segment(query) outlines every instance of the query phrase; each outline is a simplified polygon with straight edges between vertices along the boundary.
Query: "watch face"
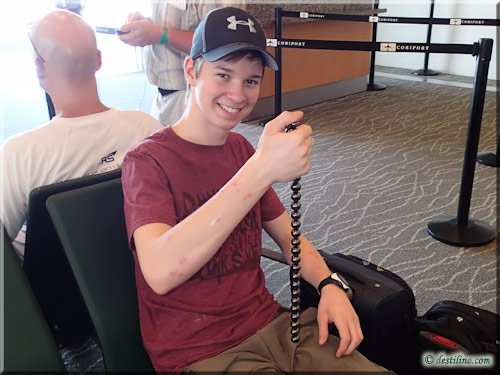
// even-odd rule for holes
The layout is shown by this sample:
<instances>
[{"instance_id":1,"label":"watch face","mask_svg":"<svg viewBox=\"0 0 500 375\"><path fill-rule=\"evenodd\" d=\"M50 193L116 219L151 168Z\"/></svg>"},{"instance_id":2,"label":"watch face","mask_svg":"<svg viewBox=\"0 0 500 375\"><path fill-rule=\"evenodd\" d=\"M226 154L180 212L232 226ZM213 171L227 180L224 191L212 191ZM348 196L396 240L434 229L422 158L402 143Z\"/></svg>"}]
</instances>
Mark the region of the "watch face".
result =
<instances>
[{"instance_id":1,"label":"watch face","mask_svg":"<svg viewBox=\"0 0 500 375\"><path fill-rule=\"evenodd\" d=\"M349 299L353 298L352 297L352 291L348 284L341 276L336 273L332 273L331 275L320 282L318 286L318 293L321 294L321 291L323 287L330 284L334 284L341 289L346 293Z\"/></svg>"},{"instance_id":2,"label":"watch face","mask_svg":"<svg viewBox=\"0 0 500 375\"><path fill-rule=\"evenodd\" d=\"M341 276L336 273L332 273L331 278L334 280L339 281L337 282L341 283L342 287L344 290L348 290L350 289L348 284L347 283Z\"/></svg>"}]
</instances>

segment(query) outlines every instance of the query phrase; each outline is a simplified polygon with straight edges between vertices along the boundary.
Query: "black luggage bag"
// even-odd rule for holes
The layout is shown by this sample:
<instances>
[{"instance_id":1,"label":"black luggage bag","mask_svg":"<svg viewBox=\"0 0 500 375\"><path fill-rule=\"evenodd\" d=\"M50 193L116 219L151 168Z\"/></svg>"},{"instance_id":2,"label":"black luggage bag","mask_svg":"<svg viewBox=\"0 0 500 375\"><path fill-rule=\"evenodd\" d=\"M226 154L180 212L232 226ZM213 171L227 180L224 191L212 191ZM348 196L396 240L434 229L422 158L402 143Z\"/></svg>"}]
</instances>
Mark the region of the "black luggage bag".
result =
<instances>
[{"instance_id":1,"label":"black luggage bag","mask_svg":"<svg viewBox=\"0 0 500 375\"><path fill-rule=\"evenodd\" d=\"M429 349L452 351L460 350L469 353L489 353L495 355L498 353L499 342L498 331L500 317L495 313L455 301L439 301L432 306L423 316L417 318L417 330L423 342L427 342Z\"/></svg>"},{"instance_id":2,"label":"black luggage bag","mask_svg":"<svg viewBox=\"0 0 500 375\"><path fill-rule=\"evenodd\" d=\"M415 297L409 285L401 278L395 274L378 266L354 256L339 253L329 254L321 252L327 264L332 271L338 272L345 277L353 290L352 303L359 317L364 335L364 339L358 350L375 363L397 372L408 367L408 356L413 348L410 348L411 339L414 335L416 314ZM301 309L317 305L320 297L311 285L302 281ZM331 325L331 333L337 335L334 325Z\"/></svg>"},{"instance_id":3,"label":"black luggage bag","mask_svg":"<svg viewBox=\"0 0 500 375\"><path fill-rule=\"evenodd\" d=\"M485 373L487 372L496 373L496 363L500 343L499 338L500 316L492 312L455 301L445 301L436 302L423 316L417 317L416 322L416 351L420 356L427 351L437 356L441 353L445 353L449 356L453 353L463 352L465 357L456 360L474 360L470 356L485 354L484 359L491 358L491 367L487 362L482 366L460 367L450 368L448 372L458 371L463 372ZM436 371L440 368L428 368L430 370ZM447 370L445 367L440 370Z\"/></svg>"}]
</instances>

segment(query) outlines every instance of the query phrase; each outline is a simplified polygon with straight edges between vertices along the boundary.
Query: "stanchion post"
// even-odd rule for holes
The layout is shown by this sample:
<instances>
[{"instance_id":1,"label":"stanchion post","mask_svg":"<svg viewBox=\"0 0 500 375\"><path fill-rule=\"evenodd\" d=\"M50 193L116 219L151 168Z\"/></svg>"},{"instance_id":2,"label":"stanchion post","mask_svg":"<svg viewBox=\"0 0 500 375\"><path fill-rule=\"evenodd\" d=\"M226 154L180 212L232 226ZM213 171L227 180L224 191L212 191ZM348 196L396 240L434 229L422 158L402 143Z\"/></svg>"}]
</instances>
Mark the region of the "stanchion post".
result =
<instances>
[{"instance_id":1,"label":"stanchion post","mask_svg":"<svg viewBox=\"0 0 500 375\"><path fill-rule=\"evenodd\" d=\"M429 52L425 52L424 63L424 68L411 72L415 75L424 76L432 76L440 74L437 71L428 69L429 56ZM426 44L430 44L431 40L432 28L432 21L434 13L434 0L431 0L430 9L429 21L428 25L427 34Z\"/></svg>"},{"instance_id":2,"label":"stanchion post","mask_svg":"<svg viewBox=\"0 0 500 375\"><path fill-rule=\"evenodd\" d=\"M428 224L428 231L430 235L440 241L451 245L460 246L479 246L484 245L492 241L495 237L495 232L489 224L476 220L469 219L469 214L475 168L485 97L489 64L491 59L493 39L480 39L479 44L479 55L477 59L476 72L473 89L472 100L469 117L469 124L464 159L458 207L458 213L456 217L439 219L433 221Z\"/></svg>"},{"instance_id":3,"label":"stanchion post","mask_svg":"<svg viewBox=\"0 0 500 375\"><path fill-rule=\"evenodd\" d=\"M462 181L460 195L463 199L459 199L457 222L458 225L466 225L468 220L471 196L480 134L485 97L489 64L491 58L492 48L492 39L480 39L480 50L478 58L477 71L473 89L472 102L469 117L469 126L464 158L464 166L462 174Z\"/></svg>"},{"instance_id":4,"label":"stanchion post","mask_svg":"<svg viewBox=\"0 0 500 375\"><path fill-rule=\"evenodd\" d=\"M274 112L273 116L267 117L260 120L259 124L264 127L266 123L279 115L282 111L282 52L281 47L279 44L279 40L281 40L282 18L282 8L275 8L275 39L278 43L275 47L275 55L274 55L278 68L278 70L274 72Z\"/></svg>"},{"instance_id":5,"label":"stanchion post","mask_svg":"<svg viewBox=\"0 0 500 375\"><path fill-rule=\"evenodd\" d=\"M386 88L386 86L382 84L378 84L374 82L375 68L375 51L372 49L370 59L370 65L369 80L367 86L367 91L378 91L382 90ZM377 34L377 22L372 22L372 36L371 41L376 44ZM374 11L375 11L374 15L378 17L377 11L379 7L379 0L374 0L373 7Z\"/></svg>"},{"instance_id":6,"label":"stanchion post","mask_svg":"<svg viewBox=\"0 0 500 375\"><path fill-rule=\"evenodd\" d=\"M279 115L282 111L282 51L279 42L275 49L275 59L278 66L278 70L274 72L275 76L275 98L274 113L275 117ZM275 8L275 37L278 42L282 37L281 33L282 29L282 8Z\"/></svg>"},{"instance_id":7,"label":"stanchion post","mask_svg":"<svg viewBox=\"0 0 500 375\"><path fill-rule=\"evenodd\" d=\"M477 158L478 162L479 162L485 165L498 168L499 166L500 168L500 153L499 155L500 147L500 137L498 134L497 136L497 142L496 151L492 152L487 152L479 153Z\"/></svg>"}]
</instances>

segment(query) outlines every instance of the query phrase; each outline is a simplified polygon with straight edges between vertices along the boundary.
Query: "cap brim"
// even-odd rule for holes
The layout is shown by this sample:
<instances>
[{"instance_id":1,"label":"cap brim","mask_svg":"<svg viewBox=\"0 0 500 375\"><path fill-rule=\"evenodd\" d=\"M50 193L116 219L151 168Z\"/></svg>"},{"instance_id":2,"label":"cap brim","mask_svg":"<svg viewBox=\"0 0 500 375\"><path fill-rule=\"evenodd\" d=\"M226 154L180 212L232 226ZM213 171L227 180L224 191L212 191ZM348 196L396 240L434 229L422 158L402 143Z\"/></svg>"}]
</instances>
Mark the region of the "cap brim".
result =
<instances>
[{"instance_id":1,"label":"cap brim","mask_svg":"<svg viewBox=\"0 0 500 375\"><path fill-rule=\"evenodd\" d=\"M263 49L253 44L245 43L237 42L239 43L233 43L218 47L208 52L202 54L203 58L208 61L213 62L218 60L224 57L233 52L244 50L252 50L260 52L264 60L266 66L275 71L278 71L278 66L273 56Z\"/></svg>"}]
</instances>

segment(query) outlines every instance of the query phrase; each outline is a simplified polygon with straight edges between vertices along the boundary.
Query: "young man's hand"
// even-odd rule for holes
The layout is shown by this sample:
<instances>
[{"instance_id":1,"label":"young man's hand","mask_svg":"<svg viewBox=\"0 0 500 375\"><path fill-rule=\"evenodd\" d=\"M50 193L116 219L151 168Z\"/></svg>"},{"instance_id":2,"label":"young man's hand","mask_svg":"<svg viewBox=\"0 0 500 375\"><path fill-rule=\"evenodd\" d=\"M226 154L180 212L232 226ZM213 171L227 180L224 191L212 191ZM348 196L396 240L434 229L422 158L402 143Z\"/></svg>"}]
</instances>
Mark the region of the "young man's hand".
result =
<instances>
[{"instance_id":1,"label":"young man's hand","mask_svg":"<svg viewBox=\"0 0 500 375\"><path fill-rule=\"evenodd\" d=\"M340 288L332 283L322 288L320 301L318 307L318 313L317 318L319 330L319 344L322 345L328 340L328 323L334 323L339 333L340 341L336 356L339 357L351 354L361 342L363 339L363 335L358 317L354 309L345 292Z\"/></svg>"},{"instance_id":2,"label":"young man's hand","mask_svg":"<svg viewBox=\"0 0 500 375\"><path fill-rule=\"evenodd\" d=\"M310 152L312 141L311 135L312 131L311 127L307 124L303 124L297 127L295 131L284 132L287 125L300 120L303 116L302 111L295 111L293 112L283 112L276 118L266 124L258 144L256 152L256 156L260 159L264 167L269 169L270 176L272 183L277 182L287 182L306 174L310 167Z\"/></svg>"}]
</instances>

